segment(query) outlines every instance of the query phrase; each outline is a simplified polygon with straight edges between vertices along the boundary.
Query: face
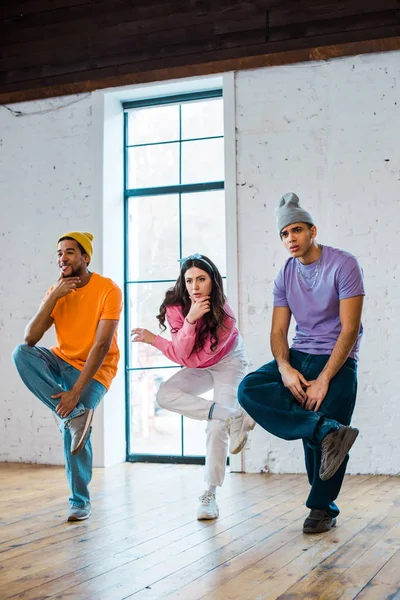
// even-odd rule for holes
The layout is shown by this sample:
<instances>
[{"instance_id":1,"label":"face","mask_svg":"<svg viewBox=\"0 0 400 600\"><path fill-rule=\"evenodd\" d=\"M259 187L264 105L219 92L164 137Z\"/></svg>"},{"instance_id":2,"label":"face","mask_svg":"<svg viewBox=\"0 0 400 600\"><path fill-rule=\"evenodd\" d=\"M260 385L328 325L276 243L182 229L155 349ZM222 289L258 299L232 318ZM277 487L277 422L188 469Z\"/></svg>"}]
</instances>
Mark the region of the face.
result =
<instances>
[{"instance_id":1,"label":"face","mask_svg":"<svg viewBox=\"0 0 400 600\"><path fill-rule=\"evenodd\" d=\"M86 270L88 263L88 259L87 255L82 253L78 246L77 242L74 240L63 240L58 244L57 257L57 262L61 272L62 277L70 277L82 275Z\"/></svg>"},{"instance_id":2,"label":"face","mask_svg":"<svg viewBox=\"0 0 400 600\"><path fill-rule=\"evenodd\" d=\"M185 276L185 282L188 293L191 300L195 301L200 298L206 296L210 296L212 288L212 282L211 278L207 272L203 270L196 267L191 267L186 271Z\"/></svg>"},{"instance_id":3,"label":"face","mask_svg":"<svg viewBox=\"0 0 400 600\"><path fill-rule=\"evenodd\" d=\"M313 225L310 229L306 223L295 223L290 225L289 225L282 230L280 236L286 248L293 257L300 258L307 254L311 249L313 245L313 240L316 238L317 230Z\"/></svg>"}]
</instances>

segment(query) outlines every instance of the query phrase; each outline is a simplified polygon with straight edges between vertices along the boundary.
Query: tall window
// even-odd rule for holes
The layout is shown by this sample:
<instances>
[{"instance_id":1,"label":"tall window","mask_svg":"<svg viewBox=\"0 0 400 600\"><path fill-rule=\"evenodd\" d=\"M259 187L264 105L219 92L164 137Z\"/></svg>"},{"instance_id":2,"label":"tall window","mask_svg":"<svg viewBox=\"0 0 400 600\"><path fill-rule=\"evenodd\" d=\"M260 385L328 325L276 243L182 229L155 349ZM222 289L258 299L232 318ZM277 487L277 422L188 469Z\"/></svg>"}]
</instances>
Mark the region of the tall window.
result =
<instances>
[{"instance_id":1,"label":"tall window","mask_svg":"<svg viewBox=\"0 0 400 600\"><path fill-rule=\"evenodd\" d=\"M151 345L130 343L130 330L135 327L143 327L159 334L157 315L167 289L173 285L179 273L179 259L197 252L209 256L226 277L224 170L223 103L221 89L198 93L125 103L125 209L126 263L125 278L127 405L128 460L172 460L182 462L202 462L204 458L204 423L187 419L158 407L155 394L161 384L181 368L172 363ZM163 334L169 339L169 330Z\"/></svg>"}]
</instances>

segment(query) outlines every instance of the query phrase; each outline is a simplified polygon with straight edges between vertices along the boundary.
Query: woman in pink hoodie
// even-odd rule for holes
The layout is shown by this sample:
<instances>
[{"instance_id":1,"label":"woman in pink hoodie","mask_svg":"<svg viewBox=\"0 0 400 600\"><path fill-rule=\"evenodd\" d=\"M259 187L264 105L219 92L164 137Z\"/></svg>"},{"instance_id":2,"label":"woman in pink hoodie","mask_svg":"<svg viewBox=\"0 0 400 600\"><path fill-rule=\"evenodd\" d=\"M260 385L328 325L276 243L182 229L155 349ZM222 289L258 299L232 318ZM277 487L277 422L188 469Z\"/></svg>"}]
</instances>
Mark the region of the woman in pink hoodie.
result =
<instances>
[{"instance_id":1,"label":"woman in pink hoodie","mask_svg":"<svg viewBox=\"0 0 400 600\"><path fill-rule=\"evenodd\" d=\"M133 341L151 344L160 350L166 357L184 367L161 386L156 397L159 406L193 419L207 421L207 433L205 479L207 487L201 498L197 519L213 519L218 517L219 511L216 501L216 488L223 484L228 447L228 436L230 440L229 450L232 455L240 452L246 443L249 431L254 428L255 422L239 406L237 400L237 388L247 372L248 362L243 341L236 326L236 319L226 301L221 276L215 264L205 255L195 254L182 260L180 274L174 286L168 290L157 317L163 330L167 319L171 332L172 342L145 329L137 328L132 330ZM211 389L215 390L213 402L208 401L200 395Z\"/></svg>"}]
</instances>

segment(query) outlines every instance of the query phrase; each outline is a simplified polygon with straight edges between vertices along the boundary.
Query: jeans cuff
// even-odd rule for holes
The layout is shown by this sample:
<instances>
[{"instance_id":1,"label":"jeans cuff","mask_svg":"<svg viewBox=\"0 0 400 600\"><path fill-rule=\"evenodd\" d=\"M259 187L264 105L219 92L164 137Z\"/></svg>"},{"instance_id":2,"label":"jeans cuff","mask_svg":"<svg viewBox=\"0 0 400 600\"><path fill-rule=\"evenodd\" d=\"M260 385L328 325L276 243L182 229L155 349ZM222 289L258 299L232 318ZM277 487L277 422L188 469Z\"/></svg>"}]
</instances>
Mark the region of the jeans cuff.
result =
<instances>
[{"instance_id":1,"label":"jeans cuff","mask_svg":"<svg viewBox=\"0 0 400 600\"><path fill-rule=\"evenodd\" d=\"M331 432L339 429L340 426L338 422L332 419L322 417L318 424L314 435L317 445L321 444L323 439Z\"/></svg>"},{"instance_id":2,"label":"jeans cuff","mask_svg":"<svg viewBox=\"0 0 400 600\"><path fill-rule=\"evenodd\" d=\"M82 404L82 408L79 408L75 407L71 413L64 419L65 424L66 423L73 419L82 415L85 413L85 408Z\"/></svg>"}]
</instances>

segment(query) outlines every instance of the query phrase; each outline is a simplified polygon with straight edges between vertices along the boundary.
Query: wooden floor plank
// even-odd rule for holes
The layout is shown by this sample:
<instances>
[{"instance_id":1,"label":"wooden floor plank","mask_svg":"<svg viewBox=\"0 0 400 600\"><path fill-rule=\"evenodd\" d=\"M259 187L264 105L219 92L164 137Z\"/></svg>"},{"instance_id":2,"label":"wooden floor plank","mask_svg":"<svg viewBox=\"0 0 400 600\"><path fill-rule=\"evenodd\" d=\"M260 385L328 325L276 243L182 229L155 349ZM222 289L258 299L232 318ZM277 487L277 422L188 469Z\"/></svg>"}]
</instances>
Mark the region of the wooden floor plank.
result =
<instances>
[{"instance_id":1,"label":"wooden floor plank","mask_svg":"<svg viewBox=\"0 0 400 600\"><path fill-rule=\"evenodd\" d=\"M332 600L349 597L353 598L360 590L380 569L391 557L397 549L388 541L393 538L400 541L400 529L396 518L388 516L380 520L374 520L356 534L351 540L313 570L310 574L303 577L301 581L290 588L280 598L287 600L302 599L306 596L311 600L327 599Z\"/></svg>"},{"instance_id":2,"label":"wooden floor plank","mask_svg":"<svg viewBox=\"0 0 400 600\"><path fill-rule=\"evenodd\" d=\"M101 589L101 595L104 600L113 599L115 592L112 582L115 575L119 581L118 594L126 595L130 589L139 588L135 595L139 597L154 598L162 597L167 589L175 589L190 580L196 579L204 573L210 571L210 563L214 567L220 563L222 564L236 555L246 550L246 542L243 538L238 541L227 545L222 544L216 549L215 543L211 548L206 546L203 558L199 558L193 551L182 556L174 557L165 564L152 570L146 569L140 580L131 569L122 568L108 573L106 577L101 577L98 582L93 582L85 595L85 586L78 585L74 591L81 598L89 598L93 590L93 583L98 583ZM298 515L292 512L285 497L285 507L290 520L297 518L301 514L305 515L300 503ZM281 525L278 520L276 524L278 532ZM171 576L165 575L169 572L173 572ZM301 529L301 523L298 523L298 528ZM148 592L147 586L153 590ZM267 537L272 534L269 530ZM289 522L287 517L285 523Z\"/></svg>"},{"instance_id":3,"label":"wooden floor plank","mask_svg":"<svg viewBox=\"0 0 400 600\"><path fill-rule=\"evenodd\" d=\"M88 521L75 524L65 523L67 491L64 468L0 464L0 599L5 600L156 600L163 598L186 600L257 600L269 598L334 600L338 598L372 600L394 597L399 590L400 555L400 478L384 476L346 476L340 499L341 512L336 530L317 536L302 535L302 522L307 513L304 503L309 488L305 475L228 474L223 488L219 491L220 519L198 523L196 519L197 497L202 490L202 466L127 464L108 469L95 469L92 485L93 516ZM162 486L163 494L154 494L155 482Z\"/></svg>"},{"instance_id":4,"label":"wooden floor plank","mask_svg":"<svg viewBox=\"0 0 400 600\"><path fill-rule=\"evenodd\" d=\"M161 549L167 554L171 551L171 544L180 545L182 550L183 543L189 548L213 535L226 531L238 524L256 516L271 507L276 505L281 506L282 499L278 493L279 487L271 485L268 492L271 496L269 500L264 500L265 493L259 497L262 501L243 510L238 503L232 506L232 511L227 510L216 523L215 527L211 528L211 522L200 524L193 517L193 510L185 516L185 521L182 514L178 516L170 514L168 519L161 515L159 523L151 526L135 526L135 534L127 537L126 531L122 540L108 547L109 554L118 554L117 560L122 564L147 556L154 552L154 557L159 558ZM28 553L19 559L19 570L13 569L3 578L0 572L0 585L18 580L18 585L22 584L20 576L26 581L29 574L36 573L44 567L31 564L40 558L41 566L47 558L52 564L54 569L59 562L63 571L67 574L76 570L75 566L66 562L65 551L65 544L63 544L63 552L55 558L53 548ZM92 553L101 545L99 540L95 540L95 549L88 549L84 543L80 549L79 555L82 564L85 560L86 555L90 565L94 562ZM11 566L14 559L1 563L6 569L7 563ZM166 533L162 533L163 524L167 524ZM85 542L89 536L85 532ZM111 569L110 561L106 566ZM149 557L145 564L149 566ZM57 571L57 577L63 574ZM253 496L253 502L258 496ZM79 530L79 525L74 526ZM105 538L107 542L111 538ZM174 549L178 552L178 546ZM175 521L171 518L175 516ZM80 539L78 543L82 545Z\"/></svg>"},{"instance_id":5,"label":"wooden floor plank","mask_svg":"<svg viewBox=\"0 0 400 600\"><path fill-rule=\"evenodd\" d=\"M168 491L164 486L163 504L159 507L160 499L154 500L155 506L149 497L147 511L141 503L139 506L123 504L118 512L114 512L100 509L100 513L93 517L87 522L80 524L78 528L64 521L55 523L57 527L26 537L22 547L10 547L5 555L6 545L0 555L0 560L13 559L17 556L39 550L42 557L47 551L51 556L54 551L54 544L59 544L64 541L64 548L73 550L78 544L80 551L94 549L98 549L104 541L108 543L126 538L129 531L134 528L135 536L142 530L148 532L149 528L148 521L155 527L170 527L171 519L176 518L179 524L192 523L196 508L193 496L188 507L188 498L174 502L177 498L176 493L168 496ZM269 486L259 485L252 487L252 503L265 499L270 495L274 496L293 487L293 480L283 481L274 481ZM246 493L234 487L232 496L227 498L225 503L226 515L231 511L235 512L247 506ZM79 536L84 533L84 545Z\"/></svg>"},{"instance_id":6,"label":"wooden floor plank","mask_svg":"<svg viewBox=\"0 0 400 600\"><path fill-rule=\"evenodd\" d=\"M237 594L237 587L249 589L262 582L266 577L267 572L274 572L275 568L281 568L284 564L276 551L283 547L282 557L286 563L310 549L313 544L317 542L320 536L304 536L301 532L302 520L295 522L281 532L281 541L278 535L270 539L268 543L262 542L229 562L218 567L172 594L167 598L191 598L195 600L205 597L212 599L217 588L220 597L231 597L230 594ZM376 489L380 488L380 494L385 493L385 487L390 490L393 485L393 481L386 481L385 484L375 481L375 488L370 482L368 494L365 486L356 486L358 479L352 478L353 490L349 486L349 479L341 497L342 501L346 500L345 516L340 518L342 523L357 515L360 498L366 499L371 495L371 502ZM355 495L353 491L359 487L359 495ZM347 500L351 496L353 504Z\"/></svg>"},{"instance_id":7,"label":"wooden floor plank","mask_svg":"<svg viewBox=\"0 0 400 600\"><path fill-rule=\"evenodd\" d=\"M134 561L133 572L141 575L143 570L148 570L150 566L154 566L154 573L159 573L160 569L157 565L160 561L169 559L171 552L176 551L186 561L190 558L182 545L182 540L178 539L178 543L172 545L161 537L155 539L152 547L153 555L149 556L142 546L132 548L124 552L119 552L113 557L113 561L108 560L103 564L91 565L86 571L82 570L77 574L74 569L70 569L71 573L63 578L57 579L54 586L46 585L44 589L46 593L65 590L73 583L78 584L87 580L89 571L92 576L105 574L100 581L102 599L105 595L106 581L109 576L113 583L115 575L114 569L120 565L122 565L118 572L118 577L122 578L125 571L132 572L132 561ZM222 517L215 523L210 522L198 523L194 518L193 512L190 516L189 524L180 528L180 535L184 538L194 530L198 532L197 535L192 535L187 546L192 553L196 551L196 542L200 543L213 537L219 536L222 541L226 535L230 536L235 534L234 528L250 529L254 526L253 522L245 523L251 519L264 519L262 509L266 507L265 502L253 510L238 511L234 508L230 517ZM277 507L272 515L282 510L282 498L272 496L270 504ZM136 579L138 586L142 585L141 580L138 575ZM83 597L83 589L75 592ZM88 595L95 591L92 585ZM151 576L146 574L145 580ZM167 573L169 568L164 565L163 569L167 568ZM128 592L133 589L130 585ZM187 544L187 540L183 539L184 543ZM202 551L197 550L200 556ZM110 595L114 594L113 588Z\"/></svg>"},{"instance_id":8,"label":"wooden floor plank","mask_svg":"<svg viewBox=\"0 0 400 600\"><path fill-rule=\"evenodd\" d=\"M264 587L273 589L275 587L275 594L270 597L277 597L285 590L285 586L290 587L296 577L300 579L308 570L304 571L304 563L316 556L322 560L322 551L329 550L335 551L340 545L343 536L336 537L340 528L322 536L308 536L301 533L302 519L295 523L297 535L282 547L266 553L267 555L259 561L261 550L253 555L253 564L241 573L242 557L238 555L236 563L240 575L229 577L233 561L232 561L222 576L228 581L205 595L193 595L193 598L224 599L240 600L245 594L246 599L263 597ZM361 524L351 523L351 519L343 518L341 528L346 527L344 543L351 539L351 532L355 533ZM180 593L172 594L172 598L185 598L185 593L188 588L182 588ZM366 510L364 523L367 523L370 516L375 514L375 509ZM347 517L357 515L358 511L356 501L352 512L348 511ZM195 584L200 582L194 581L190 591L194 594ZM211 575L207 580L208 586L212 578ZM279 573L278 577L274 580L274 573Z\"/></svg>"},{"instance_id":9,"label":"wooden floor plank","mask_svg":"<svg viewBox=\"0 0 400 600\"><path fill-rule=\"evenodd\" d=\"M400 549L398 549L392 557L364 587L355 597L358 600L378 600L385 599L398 600L400 597Z\"/></svg>"}]
</instances>

